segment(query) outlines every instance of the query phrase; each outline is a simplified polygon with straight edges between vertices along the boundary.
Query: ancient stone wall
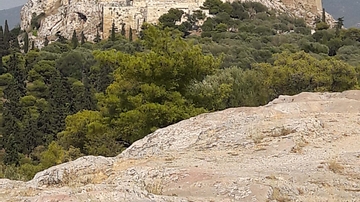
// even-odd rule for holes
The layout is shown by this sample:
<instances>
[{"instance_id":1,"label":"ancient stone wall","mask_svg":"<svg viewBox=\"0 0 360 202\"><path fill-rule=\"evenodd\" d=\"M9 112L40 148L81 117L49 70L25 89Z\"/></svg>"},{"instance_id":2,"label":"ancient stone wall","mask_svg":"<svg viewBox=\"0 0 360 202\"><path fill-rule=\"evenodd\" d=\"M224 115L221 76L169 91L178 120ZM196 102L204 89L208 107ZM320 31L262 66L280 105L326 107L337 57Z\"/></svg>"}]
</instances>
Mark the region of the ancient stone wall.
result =
<instances>
[{"instance_id":1,"label":"ancient stone wall","mask_svg":"<svg viewBox=\"0 0 360 202\"><path fill-rule=\"evenodd\" d=\"M172 8L180 9L187 13L191 14L193 10L198 10L204 1L202 0L158 0L154 1L138 0L133 1L127 0L120 3L103 0L102 4L104 4L103 9L103 38L108 38L110 34L112 27L113 21L116 29L119 33L124 23L127 32L131 27L135 32L140 30L143 22L153 23L157 23L160 16L168 12Z\"/></svg>"}]
</instances>

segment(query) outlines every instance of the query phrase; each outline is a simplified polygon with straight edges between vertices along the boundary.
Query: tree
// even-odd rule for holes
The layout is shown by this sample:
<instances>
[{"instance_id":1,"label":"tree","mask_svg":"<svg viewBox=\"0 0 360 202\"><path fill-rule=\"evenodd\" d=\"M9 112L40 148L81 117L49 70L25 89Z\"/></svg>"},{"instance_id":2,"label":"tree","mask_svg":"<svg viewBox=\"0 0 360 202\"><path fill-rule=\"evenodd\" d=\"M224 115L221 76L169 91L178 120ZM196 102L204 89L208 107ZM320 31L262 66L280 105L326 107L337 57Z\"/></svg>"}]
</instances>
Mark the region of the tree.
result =
<instances>
[{"instance_id":1,"label":"tree","mask_svg":"<svg viewBox=\"0 0 360 202\"><path fill-rule=\"evenodd\" d=\"M160 16L159 21L164 27L171 27L175 28L176 26L176 22L180 21L182 16L183 16L184 12L184 11L177 9L172 8L167 12L169 13L163 14L164 15Z\"/></svg>"},{"instance_id":2,"label":"tree","mask_svg":"<svg viewBox=\"0 0 360 202\"><path fill-rule=\"evenodd\" d=\"M322 22L326 23L326 15L325 8L323 8L322 13Z\"/></svg>"},{"instance_id":3,"label":"tree","mask_svg":"<svg viewBox=\"0 0 360 202\"><path fill-rule=\"evenodd\" d=\"M86 38L83 31L81 33L81 40L80 44L82 45L86 42Z\"/></svg>"},{"instance_id":4,"label":"tree","mask_svg":"<svg viewBox=\"0 0 360 202\"><path fill-rule=\"evenodd\" d=\"M72 43L73 49L76 49L77 45L78 47L79 42L77 37L76 30L74 30L73 33L71 41Z\"/></svg>"},{"instance_id":5,"label":"tree","mask_svg":"<svg viewBox=\"0 0 360 202\"><path fill-rule=\"evenodd\" d=\"M336 30L335 34L336 32L336 37L339 37L340 31L342 28L344 24L343 25L344 21L344 17L341 17L337 19L336 26Z\"/></svg>"},{"instance_id":6,"label":"tree","mask_svg":"<svg viewBox=\"0 0 360 202\"><path fill-rule=\"evenodd\" d=\"M142 42L149 51L139 53L132 55L113 51L99 52L95 52L95 58L101 63L111 63L116 60L118 68L114 72L114 81L106 90L105 94L99 96L99 104L103 110L104 115L114 124L114 131L119 131L117 135L117 139L131 143L136 140L143 137L157 128L165 126L206 111L202 108L195 108L192 103L187 100L185 96L189 85L196 81L203 80L206 75L214 73L220 64L220 61L212 56L203 54L201 48L183 40L180 32L176 31L173 32L167 29L162 31L155 27L150 25L145 25L143 40Z\"/></svg>"},{"instance_id":7,"label":"tree","mask_svg":"<svg viewBox=\"0 0 360 202\"><path fill-rule=\"evenodd\" d=\"M100 42L101 40L101 39L98 29L95 37L93 41L96 43Z\"/></svg>"},{"instance_id":8,"label":"tree","mask_svg":"<svg viewBox=\"0 0 360 202\"><path fill-rule=\"evenodd\" d=\"M59 31L54 35L57 37L57 41L61 43L66 43L66 38L63 36L62 36L60 31Z\"/></svg>"},{"instance_id":9,"label":"tree","mask_svg":"<svg viewBox=\"0 0 360 202\"><path fill-rule=\"evenodd\" d=\"M3 35L3 30L1 25L0 27L0 66L1 72L4 72L3 64L2 59L3 55L4 57L6 53L5 48L4 40Z\"/></svg>"},{"instance_id":10,"label":"tree","mask_svg":"<svg viewBox=\"0 0 360 202\"><path fill-rule=\"evenodd\" d=\"M4 34L3 35L4 38L3 38L5 46L5 49L8 50L10 49L10 32L7 20L5 20Z\"/></svg>"},{"instance_id":11,"label":"tree","mask_svg":"<svg viewBox=\"0 0 360 202\"><path fill-rule=\"evenodd\" d=\"M115 24L113 20L112 26L110 39L111 41L115 41L116 40L115 29Z\"/></svg>"},{"instance_id":12,"label":"tree","mask_svg":"<svg viewBox=\"0 0 360 202\"><path fill-rule=\"evenodd\" d=\"M48 38L49 37L45 36L44 45L45 47L48 46L49 42Z\"/></svg>"},{"instance_id":13,"label":"tree","mask_svg":"<svg viewBox=\"0 0 360 202\"><path fill-rule=\"evenodd\" d=\"M129 29L129 41L132 42L133 40L133 31L131 27Z\"/></svg>"},{"instance_id":14,"label":"tree","mask_svg":"<svg viewBox=\"0 0 360 202\"><path fill-rule=\"evenodd\" d=\"M18 166L19 164L19 159L20 161L18 150L19 145L17 143L16 139L13 134L11 134L8 139L6 144L5 149L6 153L4 159L4 163L7 165L14 165Z\"/></svg>"},{"instance_id":15,"label":"tree","mask_svg":"<svg viewBox=\"0 0 360 202\"><path fill-rule=\"evenodd\" d=\"M282 95L293 95L302 92L325 91L342 91L355 88L357 84L357 76L355 68L345 63L332 58L319 60L304 52L299 52L293 53L285 52L280 54L276 54L274 60L274 65L266 64L263 63L256 66L264 73L264 82L268 85L269 93L272 88L272 98Z\"/></svg>"},{"instance_id":16,"label":"tree","mask_svg":"<svg viewBox=\"0 0 360 202\"><path fill-rule=\"evenodd\" d=\"M125 23L122 23L121 34L121 35L125 37L126 33Z\"/></svg>"},{"instance_id":17,"label":"tree","mask_svg":"<svg viewBox=\"0 0 360 202\"><path fill-rule=\"evenodd\" d=\"M23 49L25 53L27 53L29 49L29 37L27 32L25 32L24 43Z\"/></svg>"}]
</instances>

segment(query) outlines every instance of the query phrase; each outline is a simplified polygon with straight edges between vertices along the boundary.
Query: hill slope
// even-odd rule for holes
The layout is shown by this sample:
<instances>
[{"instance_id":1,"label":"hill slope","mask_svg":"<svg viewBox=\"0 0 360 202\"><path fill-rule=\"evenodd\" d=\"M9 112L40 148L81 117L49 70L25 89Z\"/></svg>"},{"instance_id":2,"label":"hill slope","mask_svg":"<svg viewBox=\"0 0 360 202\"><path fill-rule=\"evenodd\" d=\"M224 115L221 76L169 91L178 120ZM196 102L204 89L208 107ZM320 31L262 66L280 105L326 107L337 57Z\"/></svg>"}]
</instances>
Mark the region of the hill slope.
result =
<instances>
[{"instance_id":1,"label":"hill slope","mask_svg":"<svg viewBox=\"0 0 360 202\"><path fill-rule=\"evenodd\" d=\"M20 13L22 6L17 6L19 7L9 8L11 9L0 10L0 25L4 25L5 20L8 20L8 24L10 29L15 27L15 26L20 24Z\"/></svg>"},{"instance_id":2,"label":"hill slope","mask_svg":"<svg viewBox=\"0 0 360 202\"><path fill-rule=\"evenodd\" d=\"M344 17L344 23L346 27L360 27L359 22L360 24L360 17L359 13L360 7L360 0L323 0L323 5L324 7L327 11L329 13L336 19L340 17Z\"/></svg>"},{"instance_id":3,"label":"hill slope","mask_svg":"<svg viewBox=\"0 0 360 202\"><path fill-rule=\"evenodd\" d=\"M6 180L0 180L0 198L11 201L19 200L36 201L83 201L87 200L104 201L264 201L272 200L283 201L349 201L360 197L360 154L358 144L360 140L358 122L360 110L360 91L348 91L341 93L303 93L293 96L282 96L265 106L254 108L235 108L213 113L203 114L157 131L138 141L117 157L109 158L89 156L80 158L75 161L59 165L38 173L33 180L26 183Z\"/></svg>"}]
</instances>

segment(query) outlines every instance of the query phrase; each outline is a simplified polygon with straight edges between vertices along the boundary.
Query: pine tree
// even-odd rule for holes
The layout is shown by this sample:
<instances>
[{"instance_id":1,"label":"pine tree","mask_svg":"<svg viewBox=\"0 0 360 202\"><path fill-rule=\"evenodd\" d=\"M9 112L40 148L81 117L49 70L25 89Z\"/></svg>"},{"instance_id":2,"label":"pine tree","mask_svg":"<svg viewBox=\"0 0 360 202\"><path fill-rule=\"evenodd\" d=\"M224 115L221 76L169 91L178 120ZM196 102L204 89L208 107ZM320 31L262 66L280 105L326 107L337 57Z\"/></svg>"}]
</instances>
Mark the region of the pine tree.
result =
<instances>
[{"instance_id":1,"label":"pine tree","mask_svg":"<svg viewBox=\"0 0 360 202\"><path fill-rule=\"evenodd\" d=\"M83 31L81 33L81 45L83 45L85 43L86 39L86 38Z\"/></svg>"},{"instance_id":2,"label":"pine tree","mask_svg":"<svg viewBox=\"0 0 360 202\"><path fill-rule=\"evenodd\" d=\"M111 34L110 40L112 41L115 41L116 40L115 31L115 23L113 21L112 25Z\"/></svg>"},{"instance_id":3,"label":"pine tree","mask_svg":"<svg viewBox=\"0 0 360 202\"><path fill-rule=\"evenodd\" d=\"M336 24L336 32L335 30L336 37L339 37L340 31L342 28L344 24L343 25L344 19L344 17L340 17L342 18L338 18Z\"/></svg>"},{"instance_id":4,"label":"pine tree","mask_svg":"<svg viewBox=\"0 0 360 202\"><path fill-rule=\"evenodd\" d=\"M122 26L121 31L121 35L124 36L125 36L126 32L125 27L125 23L123 23Z\"/></svg>"},{"instance_id":5,"label":"pine tree","mask_svg":"<svg viewBox=\"0 0 360 202\"><path fill-rule=\"evenodd\" d=\"M25 53L27 53L29 49L29 37L27 32L25 32L24 43L23 49Z\"/></svg>"},{"instance_id":6,"label":"pine tree","mask_svg":"<svg viewBox=\"0 0 360 202\"><path fill-rule=\"evenodd\" d=\"M74 30L73 33L71 41L73 46L73 49L76 49L77 45L78 47L79 42L77 37L76 30Z\"/></svg>"},{"instance_id":7,"label":"pine tree","mask_svg":"<svg viewBox=\"0 0 360 202\"><path fill-rule=\"evenodd\" d=\"M129 29L129 41L132 42L133 40L133 31L131 27Z\"/></svg>"}]
</instances>

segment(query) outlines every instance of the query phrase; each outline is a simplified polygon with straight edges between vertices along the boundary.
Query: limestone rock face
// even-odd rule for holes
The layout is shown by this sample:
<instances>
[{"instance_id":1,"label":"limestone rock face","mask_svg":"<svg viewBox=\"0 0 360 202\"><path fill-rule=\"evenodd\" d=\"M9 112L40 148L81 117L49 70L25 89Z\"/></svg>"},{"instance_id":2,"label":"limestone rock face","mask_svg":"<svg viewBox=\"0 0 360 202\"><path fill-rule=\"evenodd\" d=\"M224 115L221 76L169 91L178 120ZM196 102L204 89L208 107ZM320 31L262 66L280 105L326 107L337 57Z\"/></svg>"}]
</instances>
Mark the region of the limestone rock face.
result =
<instances>
[{"instance_id":1,"label":"limestone rock face","mask_svg":"<svg viewBox=\"0 0 360 202\"><path fill-rule=\"evenodd\" d=\"M78 35L83 31L88 40L92 41L95 37L98 30L102 38L108 38L113 21L117 30L121 30L123 23L127 31L131 27L135 32L139 31L143 22L156 23L159 17L171 8L177 8L189 13L200 8L203 4L204 0L131 0L39 0L29 0L22 9L21 14L21 28L30 32L32 19L38 19L40 25L36 35L31 38L35 40L37 46L40 48L44 40L47 35L50 42L56 39L55 34L59 32L66 38L71 38L73 31L76 30ZM298 17L305 18L310 26L314 26L314 21L317 16L321 16L322 9L321 0L250 0L260 2L270 8ZM333 25L335 20L329 15L327 15L328 24ZM240 0L244 2L249 0Z\"/></svg>"},{"instance_id":2,"label":"limestone rock face","mask_svg":"<svg viewBox=\"0 0 360 202\"><path fill-rule=\"evenodd\" d=\"M117 157L110 158L89 156L53 167L39 173L29 182L12 181L4 179L0 181L0 201L107 201L161 201L174 201L178 202L195 201L298 201L357 201L360 197L360 151L359 147L360 137L360 91L347 91L342 93L303 93L293 96L281 96L265 106L254 108L234 108L212 113L203 114L156 131L135 143Z\"/></svg>"}]
</instances>

